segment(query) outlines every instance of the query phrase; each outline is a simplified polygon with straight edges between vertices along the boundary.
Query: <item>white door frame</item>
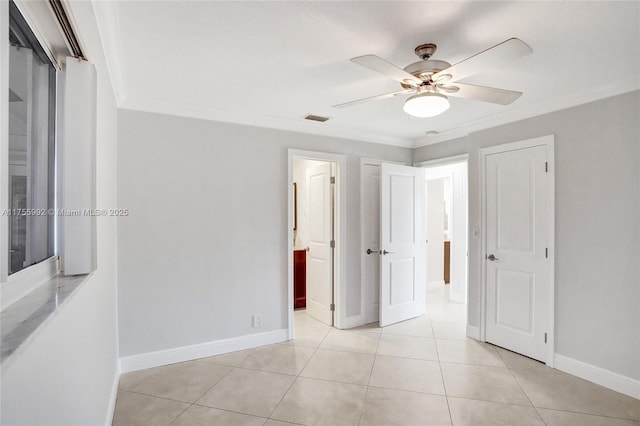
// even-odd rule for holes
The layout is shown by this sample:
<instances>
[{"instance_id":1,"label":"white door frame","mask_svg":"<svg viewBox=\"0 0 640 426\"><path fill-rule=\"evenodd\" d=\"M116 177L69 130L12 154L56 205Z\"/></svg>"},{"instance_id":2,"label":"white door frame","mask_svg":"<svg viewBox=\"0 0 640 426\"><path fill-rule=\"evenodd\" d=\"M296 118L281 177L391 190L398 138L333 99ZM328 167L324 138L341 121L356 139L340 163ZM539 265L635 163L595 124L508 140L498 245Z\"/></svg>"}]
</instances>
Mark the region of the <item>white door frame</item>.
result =
<instances>
[{"instance_id":1,"label":"white door frame","mask_svg":"<svg viewBox=\"0 0 640 426\"><path fill-rule=\"evenodd\" d=\"M334 255L334 283L335 311L334 315L335 327L342 328L346 317L346 271L345 267L346 261L346 156L341 154L293 149L288 149L287 209L287 250L285 254L288 260L288 270L287 274L288 284L287 298L288 340L294 339L293 276L293 251L294 247L293 234L293 196L292 192L293 182L293 158L333 162L336 166L335 175L336 180L335 193L335 220L334 224L336 245Z\"/></svg>"},{"instance_id":2,"label":"white door frame","mask_svg":"<svg viewBox=\"0 0 640 426\"><path fill-rule=\"evenodd\" d=\"M546 365L553 367L555 350L555 201L554 134L540 137L479 149L480 171L480 182L481 186L480 197L481 207L480 211L481 225L480 243L481 247L480 253L481 267L481 304L480 327L480 338L481 342L486 342L486 285L486 264L485 260L486 252L486 160L487 155L539 146L546 146L548 168L547 215L548 225L547 232L549 271L546 314L547 341L546 348Z\"/></svg>"}]
</instances>

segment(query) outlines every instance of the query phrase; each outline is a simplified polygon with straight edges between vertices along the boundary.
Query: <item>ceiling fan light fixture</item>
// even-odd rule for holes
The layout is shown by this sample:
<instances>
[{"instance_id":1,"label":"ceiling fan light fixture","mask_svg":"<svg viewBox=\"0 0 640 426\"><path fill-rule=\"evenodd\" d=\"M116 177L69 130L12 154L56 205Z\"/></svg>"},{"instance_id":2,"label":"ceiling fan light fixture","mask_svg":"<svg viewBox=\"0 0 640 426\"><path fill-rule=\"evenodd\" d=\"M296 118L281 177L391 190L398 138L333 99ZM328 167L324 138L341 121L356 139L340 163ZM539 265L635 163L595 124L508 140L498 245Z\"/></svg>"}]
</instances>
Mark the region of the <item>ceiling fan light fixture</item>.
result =
<instances>
[{"instance_id":1,"label":"ceiling fan light fixture","mask_svg":"<svg viewBox=\"0 0 640 426\"><path fill-rule=\"evenodd\" d=\"M447 96L438 93L428 92L419 93L408 98L405 102L403 109L407 114L417 117L424 118L437 116L447 110L450 105Z\"/></svg>"}]
</instances>

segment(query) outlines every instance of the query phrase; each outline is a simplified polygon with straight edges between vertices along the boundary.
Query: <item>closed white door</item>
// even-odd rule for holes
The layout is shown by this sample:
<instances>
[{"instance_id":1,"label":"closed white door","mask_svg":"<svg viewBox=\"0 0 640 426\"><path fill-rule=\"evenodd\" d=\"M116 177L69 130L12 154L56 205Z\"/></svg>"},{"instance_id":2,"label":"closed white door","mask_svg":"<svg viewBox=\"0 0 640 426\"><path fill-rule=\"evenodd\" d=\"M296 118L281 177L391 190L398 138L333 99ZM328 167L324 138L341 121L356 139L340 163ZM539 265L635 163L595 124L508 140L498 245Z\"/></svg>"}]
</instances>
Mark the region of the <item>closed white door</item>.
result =
<instances>
[{"instance_id":1,"label":"closed white door","mask_svg":"<svg viewBox=\"0 0 640 426\"><path fill-rule=\"evenodd\" d=\"M331 163L326 163L319 166L307 169L306 173L308 202L308 229L309 247L306 264L306 276L307 288L306 313L328 325L333 325L333 317L331 308L333 296L332 279L333 264L331 242L333 238L333 229L331 169Z\"/></svg>"},{"instance_id":2,"label":"closed white door","mask_svg":"<svg viewBox=\"0 0 640 426\"><path fill-rule=\"evenodd\" d=\"M423 169L391 164L382 164L381 168L380 229L382 254L380 258L380 326L384 326L425 314L425 252L424 209L425 177Z\"/></svg>"},{"instance_id":3,"label":"closed white door","mask_svg":"<svg viewBox=\"0 0 640 426\"><path fill-rule=\"evenodd\" d=\"M365 164L361 166L362 180L362 207L363 211L361 217L363 222L362 227L362 239L364 248L362 273L363 275L364 307L365 323L379 321L380 279L380 176L380 164Z\"/></svg>"},{"instance_id":4,"label":"closed white door","mask_svg":"<svg viewBox=\"0 0 640 426\"><path fill-rule=\"evenodd\" d=\"M486 244L486 336L486 341L538 360L545 361L546 308L549 284L549 264L546 255L549 220L548 215L547 148L544 144L525 148L492 153L485 156Z\"/></svg>"}]
</instances>

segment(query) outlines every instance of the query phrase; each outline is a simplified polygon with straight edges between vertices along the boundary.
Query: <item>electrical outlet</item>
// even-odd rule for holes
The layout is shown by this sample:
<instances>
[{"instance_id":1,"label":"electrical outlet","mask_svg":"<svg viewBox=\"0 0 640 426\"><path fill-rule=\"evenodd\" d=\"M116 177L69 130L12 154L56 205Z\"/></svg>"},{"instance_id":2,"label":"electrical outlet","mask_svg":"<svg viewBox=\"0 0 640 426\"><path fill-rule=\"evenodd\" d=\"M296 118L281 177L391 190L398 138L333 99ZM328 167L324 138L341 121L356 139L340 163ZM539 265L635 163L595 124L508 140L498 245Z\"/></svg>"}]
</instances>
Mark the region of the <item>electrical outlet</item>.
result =
<instances>
[{"instance_id":1,"label":"electrical outlet","mask_svg":"<svg viewBox=\"0 0 640 426\"><path fill-rule=\"evenodd\" d=\"M252 316L252 327L256 328L257 327L261 327L262 323L262 319L260 314L255 314L253 315Z\"/></svg>"}]
</instances>

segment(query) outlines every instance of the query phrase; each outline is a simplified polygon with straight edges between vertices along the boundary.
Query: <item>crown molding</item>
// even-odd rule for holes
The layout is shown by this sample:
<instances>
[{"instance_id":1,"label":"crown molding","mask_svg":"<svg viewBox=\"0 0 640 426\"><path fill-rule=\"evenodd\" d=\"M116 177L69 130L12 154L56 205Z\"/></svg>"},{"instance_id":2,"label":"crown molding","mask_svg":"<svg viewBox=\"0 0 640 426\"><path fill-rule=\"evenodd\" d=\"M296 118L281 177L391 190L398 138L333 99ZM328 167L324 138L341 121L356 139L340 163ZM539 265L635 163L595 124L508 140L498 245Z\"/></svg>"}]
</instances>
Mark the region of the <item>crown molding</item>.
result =
<instances>
[{"instance_id":1,"label":"crown molding","mask_svg":"<svg viewBox=\"0 0 640 426\"><path fill-rule=\"evenodd\" d=\"M132 110L150 112L185 117L239 124L255 127L267 128L288 131L362 141L408 148L412 148L412 141L408 139L375 134L355 130L332 126L326 124L298 119L291 119L271 116L249 115L245 112L202 105L170 102L128 97L118 104L120 108Z\"/></svg>"},{"instance_id":2,"label":"crown molding","mask_svg":"<svg viewBox=\"0 0 640 426\"><path fill-rule=\"evenodd\" d=\"M368 142L408 148L417 148L468 136L470 133L511 123L584 104L615 96L640 90L640 74L635 74L624 79L587 91L574 92L568 95L550 98L540 102L477 120L467 122L434 136L426 136L414 139L400 138L331 126L321 123L310 122L299 119L291 119L269 116L248 115L244 112L200 105L159 101L128 97L119 103L119 108L159 113L178 116L233 123L251 126L356 140Z\"/></svg>"},{"instance_id":3,"label":"crown molding","mask_svg":"<svg viewBox=\"0 0 640 426\"><path fill-rule=\"evenodd\" d=\"M109 75L116 99L117 104L119 107L127 96L123 73L123 61L122 56L123 46L120 33L120 27L117 9L117 2L103 1L92 1L91 3L95 16L97 27L105 57Z\"/></svg>"},{"instance_id":4,"label":"crown molding","mask_svg":"<svg viewBox=\"0 0 640 426\"><path fill-rule=\"evenodd\" d=\"M530 118L565 109L638 90L640 90L640 73L612 83L590 88L590 90L576 92L563 96L547 99L532 105L522 107L481 119L464 123L453 129L447 130L434 136L426 136L414 139L411 147L416 148L447 141L467 136L471 133L490 128L519 121Z\"/></svg>"}]
</instances>

